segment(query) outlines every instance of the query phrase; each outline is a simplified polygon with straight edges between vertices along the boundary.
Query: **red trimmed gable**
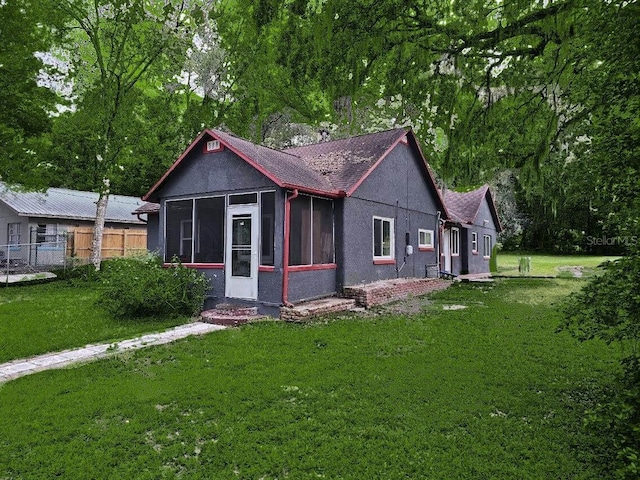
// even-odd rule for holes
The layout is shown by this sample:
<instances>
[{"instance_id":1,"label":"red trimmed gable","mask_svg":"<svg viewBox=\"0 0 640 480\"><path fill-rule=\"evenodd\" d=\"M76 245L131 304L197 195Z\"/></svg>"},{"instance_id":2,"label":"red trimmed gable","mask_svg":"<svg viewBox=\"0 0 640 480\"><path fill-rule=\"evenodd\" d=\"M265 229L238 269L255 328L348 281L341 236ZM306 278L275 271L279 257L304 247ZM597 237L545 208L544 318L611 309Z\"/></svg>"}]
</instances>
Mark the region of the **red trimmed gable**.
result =
<instances>
[{"instance_id":1,"label":"red trimmed gable","mask_svg":"<svg viewBox=\"0 0 640 480\"><path fill-rule=\"evenodd\" d=\"M489 186L485 185L475 190L467 192L457 192L450 190L446 190L444 199L449 209L452 221L467 224L474 224L483 201L486 200L493 217L497 232L503 231L497 212Z\"/></svg>"},{"instance_id":2,"label":"red trimmed gable","mask_svg":"<svg viewBox=\"0 0 640 480\"><path fill-rule=\"evenodd\" d=\"M154 200L154 195L197 145L202 144L201 150L203 155L215 152L206 152L206 142L212 139L219 141L219 150L228 149L281 188L296 189L302 192L335 198L352 195L359 186L378 166L399 143L406 143L415 150L423 165L434 193L443 213L443 218L448 218L447 209L416 137L412 129L399 128L380 132L288 149L281 151L262 146L220 130L210 129L202 131L143 198L145 201Z\"/></svg>"}]
</instances>

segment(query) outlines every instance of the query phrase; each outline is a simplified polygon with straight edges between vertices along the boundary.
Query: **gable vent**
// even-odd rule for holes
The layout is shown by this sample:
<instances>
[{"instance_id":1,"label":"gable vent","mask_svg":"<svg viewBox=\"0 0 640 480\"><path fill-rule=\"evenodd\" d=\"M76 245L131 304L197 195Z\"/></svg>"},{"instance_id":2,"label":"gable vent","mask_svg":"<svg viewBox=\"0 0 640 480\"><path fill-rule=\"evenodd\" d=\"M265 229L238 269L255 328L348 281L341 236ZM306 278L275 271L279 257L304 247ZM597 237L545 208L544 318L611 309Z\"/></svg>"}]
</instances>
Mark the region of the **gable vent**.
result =
<instances>
[{"instance_id":1,"label":"gable vent","mask_svg":"<svg viewBox=\"0 0 640 480\"><path fill-rule=\"evenodd\" d=\"M209 152L216 151L221 149L220 141L216 139L214 139L206 142L206 151Z\"/></svg>"}]
</instances>

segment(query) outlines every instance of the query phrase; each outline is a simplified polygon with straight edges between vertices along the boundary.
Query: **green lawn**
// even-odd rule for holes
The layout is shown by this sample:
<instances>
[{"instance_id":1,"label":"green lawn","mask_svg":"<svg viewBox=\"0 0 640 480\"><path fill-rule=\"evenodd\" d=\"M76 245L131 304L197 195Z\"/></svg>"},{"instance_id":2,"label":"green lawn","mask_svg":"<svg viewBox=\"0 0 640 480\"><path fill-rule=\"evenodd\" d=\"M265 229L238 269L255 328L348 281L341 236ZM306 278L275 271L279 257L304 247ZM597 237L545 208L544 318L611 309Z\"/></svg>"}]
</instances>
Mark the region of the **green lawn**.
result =
<instances>
[{"instance_id":1,"label":"green lawn","mask_svg":"<svg viewBox=\"0 0 640 480\"><path fill-rule=\"evenodd\" d=\"M114 320L104 311L95 306L99 287L94 283L69 284L66 280L43 284L5 287L0 287L0 363L15 359L48 352L83 346L89 343L104 342L132 337L148 332L160 330L189 321L188 317L165 320L149 319L145 321L132 321Z\"/></svg>"},{"instance_id":2,"label":"green lawn","mask_svg":"<svg viewBox=\"0 0 640 480\"><path fill-rule=\"evenodd\" d=\"M498 269L498 275L519 276L520 274L518 267L520 257L531 257L529 276L557 276L569 278L572 277L589 277L596 273L598 265L608 260L613 260L620 257L595 256L581 255L566 255L568 256L504 252L500 252L497 257Z\"/></svg>"},{"instance_id":3,"label":"green lawn","mask_svg":"<svg viewBox=\"0 0 640 480\"><path fill-rule=\"evenodd\" d=\"M410 316L388 314L336 317L308 324L258 323L135 352L71 369L44 372L9 382L0 387L0 478L40 479L131 478L273 479L277 478L386 479L477 479L603 478L595 451L600 441L581 430L583 412L594 400L591 389L608 381L620 353L598 342L578 343L565 332L555 333L560 320L552 305L583 282L574 280L504 279L492 284L457 284L437 294L421 314ZM448 310L452 305L464 305L466 309Z\"/></svg>"}]
</instances>

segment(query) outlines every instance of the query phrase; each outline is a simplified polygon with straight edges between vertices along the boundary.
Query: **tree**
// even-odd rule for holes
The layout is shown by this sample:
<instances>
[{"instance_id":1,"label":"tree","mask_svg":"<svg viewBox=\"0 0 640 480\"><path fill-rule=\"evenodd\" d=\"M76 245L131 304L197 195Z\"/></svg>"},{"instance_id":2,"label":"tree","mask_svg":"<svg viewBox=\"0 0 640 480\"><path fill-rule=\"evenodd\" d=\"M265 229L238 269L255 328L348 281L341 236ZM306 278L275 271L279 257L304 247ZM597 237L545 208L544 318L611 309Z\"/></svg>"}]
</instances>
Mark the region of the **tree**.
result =
<instances>
[{"instance_id":1,"label":"tree","mask_svg":"<svg viewBox=\"0 0 640 480\"><path fill-rule=\"evenodd\" d=\"M51 119L50 112L56 111L56 103L60 101L57 95L39 81L42 70L55 70L54 66L45 64L42 53L50 48L52 40L51 28L59 20L39 4L20 0L5 0L0 3L0 173L0 180L5 182L20 183L26 186L41 187L45 185L43 179L46 169L42 162L41 153L47 139L42 135L51 129Z\"/></svg>"},{"instance_id":2,"label":"tree","mask_svg":"<svg viewBox=\"0 0 640 480\"><path fill-rule=\"evenodd\" d=\"M104 221L112 179L121 166L120 161L123 152L139 140L131 137L130 125L137 114L143 89L162 88L165 81L179 74L184 64L187 47L191 43L194 30L202 18L202 11L197 1L169 0L162 2L148 2L141 0L63 0L51 3L50 8L64 13L70 20L65 31L67 44L74 77L74 93L78 96L77 109L84 112L83 119L89 137L85 139L93 154L96 173L94 178L100 181L92 187L99 193L93 239L91 261L99 269Z\"/></svg>"},{"instance_id":3,"label":"tree","mask_svg":"<svg viewBox=\"0 0 640 480\"><path fill-rule=\"evenodd\" d=\"M614 236L620 227L638 229L638 171L637 128L638 41L634 41L638 25L637 1L561 0L534 0L443 2L384 0L330 0L326 2L263 0L245 15L258 26L259 38L272 43L270 57L290 80L289 89L299 91L298 98L320 98L323 109L313 120L342 122L350 134L369 129L381 116L396 125L409 123L415 126L427 156L449 186L475 185L490 181L506 169L514 172L522 203L531 214L530 227L540 233L552 217L554 225L544 233L552 239L560 232L568 238L588 229L605 230ZM571 219L569 228L561 225Z\"/></svg>"}]
</instances>

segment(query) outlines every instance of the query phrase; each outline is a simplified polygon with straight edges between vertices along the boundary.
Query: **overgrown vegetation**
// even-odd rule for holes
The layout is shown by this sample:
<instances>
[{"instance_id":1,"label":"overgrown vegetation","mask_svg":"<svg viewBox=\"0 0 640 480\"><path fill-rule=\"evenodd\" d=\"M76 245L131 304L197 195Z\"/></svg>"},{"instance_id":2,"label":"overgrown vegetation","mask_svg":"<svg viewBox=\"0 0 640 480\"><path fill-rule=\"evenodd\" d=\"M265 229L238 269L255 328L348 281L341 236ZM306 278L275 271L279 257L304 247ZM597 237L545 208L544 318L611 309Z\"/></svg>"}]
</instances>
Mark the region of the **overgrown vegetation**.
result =
<instances>
[{"instance_id":1,"label":"overgrown vegetation","mask_svg":"<svg viewBox=\"0 0 640 480\"><path fill-rule=\"evenodd\" d=\"M605 265L605 274L595 278L578 293L573 294L564 307L565 320L564 327L569 330L581 341L599 339L611 344L620 344L623 350L622 370L618 381L589 413L587 423L593 430L607 436L608 440L605 458L611 459L618 477L631 479L640 476L640 302L640 255L637 250L635 253Z\"/></svg>"},{"instance_id":2,"label":"overgrown vegetation","mask_svg":"<svg viewBox=\"0 0 640 480\"><path fill-rule=\"evenodd\" d=\"M567 332L553 333L561 318L553 304L580 285L576 280L507 279L495 284L459 284L430 298L431 303L416 315L335 316L311 324L259 323L118 356L77 368L40 373L4 384L0 389L0 477L28 479L45 478L319 478L483 478L510 479L569 478L592 479L607 478L597 455L602 441L598 435L581 429L583 411L593 406L592 387L607 384L619 358L617 349L600 341L577 343ZM465 305L464 310L445 310L450 305Z\"/></svg>"},{"instance_id":3,"label":"overgrown vegetation","mask_svg":"<svg viewBox=\"0 0 640 480\"><path fill-rule=\"evenodd\" d=\"M207 277L195 270L187 268L178 262L173 264L169 268L165 268L160 257L156 255L149 255L142 257L125 257L112 259L104 263L101 279L103 287L100 293L99 304L117 318L136 318L154 316L193 315L199 312L203 305L209 286Z\"/></svg>"},{"instance_id":4,"label":"overgrown vegetation","mask_svg":"<svg viewBox=\"0 0 640 480\"><path fill-rule=\"evenodd\" d=\"M164 317L151 317L133 322L114 318L104 309L96 307L101 287L98 281L89 282L76 279L68 281L58 281L34 285L12 286L0 289L0 363L20 358L76 347L81 347L90 343L112 342L164 329L190 321L188 316Z\"/></svg>"}]
</instances>

